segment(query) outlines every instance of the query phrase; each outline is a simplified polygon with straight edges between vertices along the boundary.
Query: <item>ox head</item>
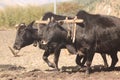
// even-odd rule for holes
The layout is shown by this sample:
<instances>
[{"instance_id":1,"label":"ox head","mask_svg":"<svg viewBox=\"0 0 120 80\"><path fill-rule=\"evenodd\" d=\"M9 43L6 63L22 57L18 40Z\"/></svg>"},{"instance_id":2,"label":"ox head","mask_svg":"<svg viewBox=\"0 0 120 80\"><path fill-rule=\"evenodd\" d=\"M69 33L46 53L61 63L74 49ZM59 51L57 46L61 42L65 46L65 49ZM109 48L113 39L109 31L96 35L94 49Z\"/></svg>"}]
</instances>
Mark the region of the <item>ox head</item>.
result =
<instances>
[{"instance_id":1,"label":"ox head","mask_svg":"<svg viewBox=\"0 0 120 80\"><path fill-rule=\"evenodd\" d=\"M33 28L34 27L32 27L34 22L35 21L32 22L28 25L24 25L26 24L22 23L18 25L18 29L16 35L15 42L13 46L13 47L15 50L19 50L24 47L33 43L34 39L33 38L33 30L32 32Z\"/></svg>"},{"instance_id":2,"label":"ox head","mask_svg":"<svg viewBox=\"0 0 120 80\"><path fill-rule=\"evenodd\" d=\"M42 38L41 43L42 44L46 45L47 44L52 41L53 41L53 42L57 40L57 41L61 38L57 38L57 35L61 35L61 31L65 31L65 29L61 27L61 25L56 22L50 22L47 26L46 24L46 28L44 29Z\"/></svg>"},{"instance_id":3,"label":"ox head","mask_svg":"<svg viewBox=\"0 0 120 80\"><path fill-rule=\"evenodd\" d=\"M73 23L73 24L76 23L74 24L78 23L82 23L84 21L81 19L75 19L77 20L73 19L69 19L71 20L66 20L52 21L47 25L46 26L46 30L44 30L42 38L41 43L45 45L45 44L49 44L51 42L58 42L65 41L68 37L67 38L68 34L68 29L69 31L68 26L69 22L70 24Z\"/></svg>"}]
</instances>

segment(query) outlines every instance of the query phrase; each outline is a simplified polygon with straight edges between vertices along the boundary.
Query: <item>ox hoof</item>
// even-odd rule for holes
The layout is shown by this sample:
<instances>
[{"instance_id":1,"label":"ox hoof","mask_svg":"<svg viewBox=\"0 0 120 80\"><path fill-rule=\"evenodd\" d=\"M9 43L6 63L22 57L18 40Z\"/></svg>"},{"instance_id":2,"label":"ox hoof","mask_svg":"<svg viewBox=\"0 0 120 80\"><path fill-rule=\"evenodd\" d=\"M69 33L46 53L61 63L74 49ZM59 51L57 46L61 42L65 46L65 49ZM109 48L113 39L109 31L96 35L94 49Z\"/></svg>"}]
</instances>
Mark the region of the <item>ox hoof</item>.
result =
<instances>
[{"instance_id":1,"label":"ox hoof","mask_svg":"<svg viewBox=\"0 0 120 80\"><path fill-rule=\"evenodd\" d=\"M91 71L91 68L90 68L85 71L86 75L90 75Z\"/></svg>"},{"instance_id":2,"label":"ox hoof","mask_svg":"<svg viewBox=\"0 0 120 80\"><path fill-rule=\"evenodd\" d=\"M106 65L104 66L102 67L104 68L108 68L108 66Z\"/></svg>"},{"instance_id":3,"label":"ox hoof","mask_svg":"<svg viewBox=\"0 0 120 80\"><path fill-rule=\"evenodd\" d=\"M52 63L47 64L49 65L49 67L55 68L55 65Z\"/></svg>"},{"instance_id":4,"label":"ox hoof","mask_svg":"<svg viewBox=\"0 0 120 80\"><path fill-rule=\"evenodd\" d=\"M115 70L115 67L109 67L108 70L111 71Z\"/></svg>"},{"instance_id":5,"label":"ox hoof","mask_svg":"<svg viewBox=\"0 0 120 80\"><path fill-rule=\"evenodd\" d=\"M90 77L90 74L86 73L85 76L86 77Z\"/></svg>"},{"instance_id":6,"label":"ox hoof","mask_svg":"<svg viewBox=\"0 0 120 80\"><path fill-rule=\"evenodd\" d=\"M20 57L20 55L14 55L14 57Z\"/></svg>"},{"instance_id":7,"label":"ox hoof","mask_svg":"<svg viewBox=\"0 0 120 80\"><path fill-rule=\"evenodd\" d=\"M104 68L108 68L108 64L104 64Z\"/></svg>"},{"instance_id":8,"label":"ox hoof","mask_svg":"<svg viewBox=\"0 0 120 80\"><path fill-rule=\"evenodd\" d=\"M85 74L88 75L90 74L90 71L86 70Z\"/></svg>"},{"instance_id":9,"label":"ox hoof","mask_svg":"<svg viewBox=\"0 0 120 80\"><path fill-rule=\"evenodd\" d=\"M80 70L81 68L82 67L78 65L76 66L71 70L74 72L76 72Z\"/></svg>"},{"instance_id":10,"label":"ox hoof","mask_svg":"<svg viewBox=\"0 0 120 80\"><path fill-rule=\"evenodd\" d=\"M61 71L59 70L61 69L55 69L57 68L53 69L52 70L52 71L57 72Z\"/></svg>"}]
</instances>

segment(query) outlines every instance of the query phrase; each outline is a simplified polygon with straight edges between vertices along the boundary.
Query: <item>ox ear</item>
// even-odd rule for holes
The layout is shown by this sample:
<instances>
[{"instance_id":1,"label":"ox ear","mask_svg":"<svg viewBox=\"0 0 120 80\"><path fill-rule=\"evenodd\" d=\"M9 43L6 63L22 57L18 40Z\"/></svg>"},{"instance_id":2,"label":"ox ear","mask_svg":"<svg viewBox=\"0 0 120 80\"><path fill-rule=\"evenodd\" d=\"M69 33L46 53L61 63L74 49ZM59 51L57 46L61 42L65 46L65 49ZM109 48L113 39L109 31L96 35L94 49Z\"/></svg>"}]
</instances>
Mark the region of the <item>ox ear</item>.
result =
<instances>
[{"instance_id":1,"label":"ox ear","mask_svg":"<svg viewBox=\"0 0 120 80\"><path fill-rule=\"evenodd\" d=\"M33 29L33 25L35 21L36 20L33 21L29 24L28 25L26 28L27 29Z\"/></svg>"}]
</instances>

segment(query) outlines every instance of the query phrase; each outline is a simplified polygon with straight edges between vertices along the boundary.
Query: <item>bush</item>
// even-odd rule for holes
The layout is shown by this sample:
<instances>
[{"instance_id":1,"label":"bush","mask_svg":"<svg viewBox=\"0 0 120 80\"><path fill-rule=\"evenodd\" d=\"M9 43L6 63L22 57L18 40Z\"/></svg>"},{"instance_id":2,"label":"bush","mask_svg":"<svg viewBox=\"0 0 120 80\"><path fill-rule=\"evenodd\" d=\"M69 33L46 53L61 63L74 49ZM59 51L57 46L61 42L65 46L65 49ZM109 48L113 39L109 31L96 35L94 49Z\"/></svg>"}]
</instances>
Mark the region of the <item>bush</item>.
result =
<instances>
[{"instance_id":1,"label":"bush","mask_svg":"<svg viewBox=\"0 0 120 80\"><path fill-rule=\"evenodd\" d=\"M0 12L0 26L5 26L6 27L10 26L11 27L22 22L28 23L34 20L40 19L43 14L47 11L49 10L45 9L47 7L33 6L21 7L17 6L19 7L9 7L9 6L5 8L5 10ZM48 11L53 11L52 8L52 7L47 8L50 10Z\"/></svg>"},{"instance_id":2,"label":"bush","mask_svg":"<svg viewBox=\"0 0 120 80\"><path fill-rule=\"evenodd\" d=\"M109 10L108 11L108 7L111 11L109 15L120 16L120 10L119 12L120 8L119 3L120 1L118 0L114 1L114 2L113 4L113 0L108 1L104 0L85 0L87 1L81 0L75 0L77 1L65 2L57 3L57 14L66 15L72 16L76 15L76 13L80 10L85 10L91 13L106 14L107 14ZM9 27L9 26L11 27L22 22L27 23L27 24L34 20L36 20L40 19L43 15L44 13L49 11L53 12L53 3L49 4L48 4L40 6L30 6L30 5L26 7L22 7L18 6L14 7L6 7L4 11L0 11L0 26ZM104 9L103 7L104 5Z\"/></svg>"}]
</instances>

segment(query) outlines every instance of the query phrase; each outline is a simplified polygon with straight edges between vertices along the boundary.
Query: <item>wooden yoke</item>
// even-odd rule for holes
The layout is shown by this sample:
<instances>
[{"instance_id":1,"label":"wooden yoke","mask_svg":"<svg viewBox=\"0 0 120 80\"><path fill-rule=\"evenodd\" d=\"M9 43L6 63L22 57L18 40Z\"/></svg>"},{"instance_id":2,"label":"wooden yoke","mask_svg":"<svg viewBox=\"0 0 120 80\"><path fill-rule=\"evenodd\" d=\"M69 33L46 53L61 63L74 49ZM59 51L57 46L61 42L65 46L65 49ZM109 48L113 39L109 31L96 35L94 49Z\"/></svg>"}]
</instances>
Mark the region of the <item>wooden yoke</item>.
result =
<instances>
[{"instance_id":1,"label":"wooden yoke","mask_svg":"<svg viewBox=\"0 0 120 80\"><path fill-rule=\"evenodd\" d=\"M48 24L50 22L50 18L47 19L49 20L36 20L35 23L38 24Z\"/></svg>"},{"instance_id":2,"label":"wooden yoke","mask_svg":"<svg viewBox=\"0 0 120 80\"><path fill-rule=\"evenodd\" d=\"M82 23L83 21L83 19L77 19L77 17L76 15L74 19L69 19L69 21L67 16L65 20L61 20L57 21L60 23L63 22L61 23L73 24L74 26L72 28L72 33L71 37L73 44L75 42L76 30L76 23ZM70 36L70 28L71 27L67 26L68 30L68 36Z\"/></svg>"},{"instance_id":3,"label":"wooden yoke","mask_svg":"<svg viewBox=\"0 0 120 80\"><path fill-rule=\"evenodd\" d=\"M77 20L77 16L75 16L74 21L73 25L74 23L73 31L72 42L74 43L75 42L76 30L76 22L75 21ZM78 20L78 22L82 22L80 21Z\"/></svg>"},{"instance_id":4,"label":"wooden yoke","mask_svg":"<svg viewBox=\"0 0 120 80\"><path fill-rule=\"evenodd\" d=\"M71 23L82 23L83 21L83 19L77 19L77 17L76 15L74 19L68 19L68 18L67 16L65 20L59 20L58 22Z\"/></svg>"}]
</instances>

